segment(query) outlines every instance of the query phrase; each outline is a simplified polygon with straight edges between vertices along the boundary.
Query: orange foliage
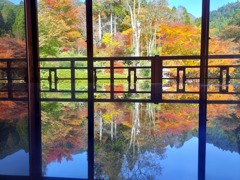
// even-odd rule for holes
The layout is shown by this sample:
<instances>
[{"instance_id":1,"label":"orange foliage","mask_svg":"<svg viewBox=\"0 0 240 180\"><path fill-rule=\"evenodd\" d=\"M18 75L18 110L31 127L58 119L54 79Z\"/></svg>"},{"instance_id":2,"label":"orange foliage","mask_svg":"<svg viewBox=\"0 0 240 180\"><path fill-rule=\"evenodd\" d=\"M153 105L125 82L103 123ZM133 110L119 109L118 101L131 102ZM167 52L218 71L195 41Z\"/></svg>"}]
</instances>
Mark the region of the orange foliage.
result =
<instances>
[{"instance_id":1,"label":"orange foliage","mask_svg":"<svg viewBox=\"0 0 240 180\"><path fill-rule=\"evenodd\" d=\"M26 56L26 44L23 42L12 38L6 37L4 38L0 38L0 58L25 58Z\"/></svg>"},{"instance_id":2,"label":"orange foliage","mask_svg":"<svg viewBox=\"0 0 240 180\"><path fill-rule=\"evenodd\" d=\"M190 107L192 106L183 106L176 104L172 104L166 105L168 104L161 106L161 112L156 114L156 116L158 119L156 122L161 132L169 134L177 134L182 133L185 131L190 131L198 128L198 107L196 106Z\"/></svg>"},{"instance_id":3,"label":"orange foliage","mask_svg":"<svg viewBox=\"0 0 240 180\"><path fill-rule=\"evenodd\" d=\"M120 85L115 85L114 87L114 91L123 91L124 89L124 88L123 84L118 84ZM105 87L106 91L110 91L110 85L105 85Z\"/></svg>"},{"instance_id":4,"label":"orange foliage","mask_svg":"<svg viewBox=\"0 0 240 180\"><path fill-rule=\"evenodd\" d=\"M124 73L124 69L122 68L118 69L114 69L114 73L123 74ZM114 62L114 67L124 67L123 63L121 62ZM110 69L106 69L105 68L104 73L110 73Z\"/></svg>"},{"instance_id":5,"label":"orange foliage","mask_svg":"<svg viewBox=\"0 0 240 180\"><path fill-rule=\"evenodd\" d=\"M160 55L199 55L200 53L200 42L201 32L200 28L198 28L192 25L186 25L183 23L175 23L170 25L164 24L161 25L158 32L158 36L160 37L160 41L158 41L162 46L162 54Z\"/></svg>"},{"instance_id":6,"label":"orange foliage","mask_svg":"<svg viewBox=\"0 0 240 180\"><path fill-rule=\"evenodd\" d=\"M220 116L230 117L230 114L235 113L236 108L234 107L237 105L223 104L208 104L207 109L207 118L209 119L216 118Z\"/></svg>"},{"instance_id":7,"label":"orange foliage","mask_svg":"<svg viewBox=\"0 0 240 180\"><path fill-rule=\"evenodd\" d=\"M46 112L42 112L42 126L46 128L43 131L42 135L43 147L43 164L44 168L48 164L55 161L61 162L64 157L67 160L72 160L72 155L80 151L78 150L87 150L87 125L86 121L87 113L87 108L78 106L74 107L74 108L68 105L62 105L62 113L58 120L51 119Z\"/></svg>"},{"instance_id":8,"label":"orange foliage","mask_svg":"<svg viewBox=\"0 0 240 180\"><path fill-rule=\"evenodd\" d=\"M240 119L240 107L237 107L237 112L236 113L237 117L239 117Z\"/></svg>"},{"instance_id":9,"label":"orange foliage","mask_svg":"<svg viewBox=\"0 0 240 180\"><path fill-rule=\"evenodd\" d=\"M124 89L124 85L122 84L118 84L120 85L114 85L114 91L123 91ZM105 91L110 91L110 85L106 85L103 87L107 90ZM121 93L115 93L116 96L121 95Z\"/></svg>"},{"instance_id":10,"label":"orange foliage","mask_svg":"<svg viewBox=\"0 0 240 180\"><path fill-rule=\"evenodd\" d=\"M232 43L229 41L221 41L215 38L211 38L209 41L209 54L230 54L234 53L233 49L230 48L233 47L233 43Z\"/></svg>"},{"instance_id":11,"label":"orange foliage","mask_svg":"<svg viewBox=\"0 0 240 180\"><path fill-rule=\"evenodd\" d=\"M78 6L75 5L73 0L66 0L62 1L58 0L42 0L45 5L46 3L47 8L46 11L48 11L54 15L55 15L54 18L57 18L56 21L63 20L66 24L72 30L78 30L78 24L80 20L78 15L80 14L80 10Z\"/></svg>"},{"instance_id":12,"label":"orange foliage","mask_svg":"<svg viewBox=\"0 0 240 180\"><path fill-rule=\"evenodd\" d=\"M3 120L11 120L24 118L28 116L28 103L26 102L21 102L5 101L1 101L0 104L0 121Z\"/></svg>"}]
</instances>

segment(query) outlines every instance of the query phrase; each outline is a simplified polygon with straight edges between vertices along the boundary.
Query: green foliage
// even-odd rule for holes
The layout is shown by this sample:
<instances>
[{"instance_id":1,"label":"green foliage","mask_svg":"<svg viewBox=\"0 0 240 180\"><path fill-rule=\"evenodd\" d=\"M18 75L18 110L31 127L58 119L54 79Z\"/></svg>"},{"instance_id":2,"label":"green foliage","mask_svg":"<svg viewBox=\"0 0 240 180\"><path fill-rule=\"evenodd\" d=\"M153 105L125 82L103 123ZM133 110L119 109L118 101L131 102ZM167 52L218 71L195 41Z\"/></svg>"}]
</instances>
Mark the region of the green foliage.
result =
<instances>
[{"instance_id":1,"label":"green foliage","mask_svg":"<svg viewBox=\"0 0 240 180\"><path fill-rule=\"evenodd\" d=\"M186 25L187 25L191 24L191 20L190 16L185 7L183 9L183 14L182 12L183 19Z\"/></svg>"},{"instance_id":2,"label":"green foliage","mask_svg":"<svg viewBox=\"0 0 240 180\"><path fill-rule=\"evenodd\" d=\"M4 26L5 28L5 25L3 17L1 11L0 12L0 36L3 36L5 31Z\"/></svg>"},{"instance_id":3,"label":"green foliage","mask_svg":"<svg viewBox=\"0 0 240 180\"><path fill-rule=\"evenodd\" d=\"M8 12L6 21L5 26L6 33L7 32L9 33L12 34L12 27L15 21L16 16L14 11L12 10L14 9L10 9Z\"/></svg>"},{"instance_id":4,"label":"green foliage","mask_svg":"<svg viewBox=\"0 0 240 180\"><path fill-rule=\"evenodd\" d=\"M27 149L28 151L29 147L28 144L29 146L28 139L29 139L28 136L28 119L22 119L19 121L22 121L22 123L16 126L16 130L21 138L21 143L24 147L24 149Z\"/></svg>"},{"instance_id":5,"label":"green foliage","mask_svg":"<svg viewBox=\"0 0 240 180\"><path fill-rule=\"evenodd\" d=\"M19 5L16 5L6 0L0 2L0 36L5 36L5 35L13 37L20 40L25 40L25 25L24 8L24 4L22 0ZM1 14L2 16L4 25L2 25L1 18Z\"/></svg>"},{"instance_id":6,"label":"green foliage","mask_svg":"<svg viewBox=\"0 0 240 180\"><path fill-rule=\"evenodd\" d=\"M234 42L236 42L236 43L240 41L240 26L232 25L228 26L226 26L221 32L219 35L220 38L224 40L229 39L230 39Z\"/></svg>"},{"instance_id":7,"label":"green foliage","mask_svg":"<svg viewBox=\"0 0 240 180\"><path fill-rule=\"evenodd\" d=\"M233 25L240 26L240 6L237 11L236 9L236 11L233 16L230 22L228 23L231 25Z\"/></svg>"},{"instance_id":8,"label":"green foliage","mask_svg":"<svg viewBox=\"0 0 240 180\"><path fill-rule=\"evenodd\" d=\"M50 102L44 103L44 101L41 105L41 110L45 112L48 112L48 115L52 118L56 120L60 118L59 117L61 114L61 107L59 103L55 102Z\"/></svg>"},{"instance_id":9,"label":"green foliage","mask_svg":"<svg viewBox=\"0 0 240 180\"><path fill-rule=\"evenodd\" d=\"M16 18L12 27L13 31L14 34L17 39L20 39L24 41L25 39L25 20L24 7L23 5L19 5L19 7L17 9L16 14Z\"/></svg>"},{"instance_id":10,"label":"green foliage","mask_svg":"<svg viewBox=\"0 0 240 180\"><path fill-rule=\"evenodd\" d=\"M223 30L226 25L227 25L236 18L238 16L234 17L235 12L240 8L240 2L238 1L233 3L228 3L228 4L222 7L221 7L215 11L212 11L210 14L210 28L213 28L217 30L216 33L217 34L222 30ZM239 19L239 16L238 17Z\"/></svg>"},{"instance_id":11,"label":"green foliage","mask_svg":"<svg viewBox=\"0 0 240 180\"><path fill-rule=\"evenodd\" d=\"M7 15L9 10L12 9L16 8L15 7L15 5L9 1L7 0L1 0L0 3L0 10L5 18L6 16ZM6 18L3 19L6 20Z\"/></svg>"},{"instance_id":12,"label":"green foliage","mask_svg":"<svg viewBox=\"0 0 240 180\"><path fill-rule=\"evenodd\" d=\"M235 13L234 14L230 20L228 24L228 26L227 26L219 33L219 37L224 40L229 40L229 38L232 42L239 43L240 41L240 2L237 4L239 5L237 10L233 12Z\"/></svg>"}]
</instances>

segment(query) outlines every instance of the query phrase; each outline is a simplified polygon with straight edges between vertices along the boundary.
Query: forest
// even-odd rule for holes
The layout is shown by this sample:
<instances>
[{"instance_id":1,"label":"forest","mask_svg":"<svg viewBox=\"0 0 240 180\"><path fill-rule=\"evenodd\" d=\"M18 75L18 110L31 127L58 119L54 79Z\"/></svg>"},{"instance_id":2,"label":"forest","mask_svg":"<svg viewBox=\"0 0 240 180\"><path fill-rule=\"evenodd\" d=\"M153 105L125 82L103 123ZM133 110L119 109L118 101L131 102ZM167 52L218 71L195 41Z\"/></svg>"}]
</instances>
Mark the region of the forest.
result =
<instances>
[{"instance_id":1,"label":"forest","mask_svg":"<svg viewBox=\"0 0 240 180\"><path fill-rule=\"evenodd\" d=\"M166 147L182 147L187 140L197 136L198 130L198 106L193 104L162 104L158 105L142 103L95 103L95 110L94 114L95 122L95 175L99 178L113 177L116 173L121 178L130 178L139 175L129 173L128 177L121 173L123 168L128 172L133 169L137 161L151 168L162 171L161 166L152 162L138 161L148 152L157 154L160 159L164 158ZM186 8L182 6L170 8L167 0L93 0L93 24L94 46L94 57L156 56L200 55L201 29L201 18L197 18L188 12ZM86 34L86 6L82 0L38 0L38 19L40 58L86 57L87 53ZM47 174L47 166L52 162L61 162L65 157L68 161L72 160L72 154L87 151L87 103L77 102L41 102L42 114L42 151L43 175ZM210 13L210 29L209 54L240 54L240 1L226 5ZM7 0L0 0L0 58L26 58L25 32L23 2L16 5ZM238 105L208 105L208 142L220 147L221 149L239 153L239 127L240 109ZM0 131L6 138L0 141L2 149L1 159L10 153L4 150L11 148L11 153L21 148L28 152L27 131L27 104L19 102L1 101ZM69 62L42 62L40 67L60 67L69 68ZM41 70L41 78L46 79L41 82L42 90L49 89L48 82L49 75L47 70ZM209 61L209 65L220 65L224 62L235 64L240 61L236 59L229 61L219 60ZM58 70L58 76L66 79L70 77L70 69ZM66 80L58 83L60 89L67 90L71 89L71 83ZM87 78L87 71L75 70L76 78ZM98 76L102 78L109 78L108 68L98 72ZM87 89L87 81L80 80L75 89L82 88ZM126 77L128 72L119 70L114 73L116 77ZM111 87L103 79L103 84L99 85L100 89L107 90ZM219 74L219 70L213 69L208 73L216 78ZM232 77L237 77L239 69L231 68ZM225 93L224 99L240 99ZM97 67L106 66L106 63L94 62ZM184 65L196 65L195 61L190 60ZM125 85L118 82L118 89L123 90ZM139 74L149 76L150 71L141 72ZM220 99L224 97L218 94L211 98ZM189 70L189 74L198 75L196 71ZM147 173L145 177L150 178L155 174ZM116 66L123 66L123 62L118 61ZM80 68L85 66L84 63L78 62ZM146 90L150 86L143 86L142 90ZM17 146L10 148L15 141ZM199 87L195 83L193 88ZM42 98L48 95L43 93ZM19 137L14 139L13 134ZM185 63L181 60L180 65Z\"/></svg>"},{"instance_id":2,"label":"forest","mask_svg":"<svg viewBox=\"0 0 240 180\"><path fill-rule=\"evenodd\" d=\"M188 12L186 8L182 6L169 8L167 0L153 0L149 1L141 0L137 1L125 0L93 0L93 23L94 57L155 56L177 56L200 55L201 29L201 18L196 18ZM38 18L40 58L82 57L86 57L87 50L86 39L86 7L84 1L78 0L66 0L62 1L50 0L40 0L38 3ZM210 28L209 55L239 54L240 25L239 24L240 2L228 3L228 4L210 13ZM0 2L0 21L1 25L0 52L0 57L5 58L25 58L25 38L23 1L18 6L6 0ZM98 88L104 90L109 90L110 86L108 78L111 74L106 70L99 70L96 78L106 78L99 82ZM209 60L209 65L231 65L239 63L237 59L224 60ZM49 76L48 70L42 70L41 73L41 86L42 90L46 90L50 88L47 80ZM190 66L199 65L199 61L183 61L169 61L168 65L185 65ZM53 63L55 62L41 62L41 67L51 66L56 67L69 67L69 62ZM208 74L216 78L208 82L212 85L217 83L217 79L221 69L211 68ZM69 90L71 87L70 81L59 80L58 90ZM70 71L58 70L57 75L62 79L70 77ZM87 80L79 80L76 85L78 89L87 89ZM187 76L192 77L197 77L199 73L193 69L187 69ZM126 80L123 85L120 81L116 81L115 89L124 90L126 86ZM76 70L76 78L87 77L86 71ZM231 77L237 77L240 68L230 68ZM122 78L127 76L128 72L124 71L115 73L115 78ZM139 71L138 76L144 78L150 74L150 71ZM124 67L126 62L120 61L115 61L115 67L119 68ZM144 62L133 61L128 63L139 66L149 65ZM149 89L149 81L145 80L140 90ZM107 67L107 62L96 62L94 66ZM170 74L173 79L176 75L176 69L172 68ZM198 87L196 83L192 83L189 89L194 90ZM209 89L216 89L216 87L209 87ZM81 67L85 65L78 62ZM234 92L234 87L230 87Z\"/></svg>"},{"instance_id":3,"label":"forest","mask_svg":"<svg viewBox=\"0 0 240 180\"><path fill-rule=\"evenodd\" d=\"M93 0L93 23L94 45L94 56L98 57L125 56L183 55L200 55L201 25L201 18L196 18L188 12L186 8L182 6L169 8L167 0L153 0L149 1L141 0L133 2L129 0ZM39 39L40 57L86 57L86 10L85 3L80 0L67 0L63 1L47 0L40 0L38 8ZM239 24L240 2L228 3L228 4L210 13L210 38L209 54L230 54L239 53ZM6 0L0 2L0 32L1 40L4 44L5 39L12 38L19 42L24 42L25 38L24 11L22 1L18 6ZM0 51L6 51L3 46ZM13 56L13 51L9 56Z\"/></svg>"}]
</instances>

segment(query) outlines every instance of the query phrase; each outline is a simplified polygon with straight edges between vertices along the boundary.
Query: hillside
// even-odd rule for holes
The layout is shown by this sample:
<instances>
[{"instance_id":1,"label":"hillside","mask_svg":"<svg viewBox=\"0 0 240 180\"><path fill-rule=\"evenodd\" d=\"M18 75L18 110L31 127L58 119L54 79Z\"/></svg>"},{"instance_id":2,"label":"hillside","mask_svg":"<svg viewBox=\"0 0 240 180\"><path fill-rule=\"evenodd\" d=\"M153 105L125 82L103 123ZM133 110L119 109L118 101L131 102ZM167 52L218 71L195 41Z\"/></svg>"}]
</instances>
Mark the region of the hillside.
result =
<instances>
[{"instance_id":1,"label":"hillside","mask_svg":"<svg viewBox=\"0 0 240 180\"><path fill-rule=\"evenodd\" d=\"M210 29L214 28L215 29L217 30L217 34L218 33L222 30L223 30L225 26L229 24L231 22L232 18L237 11L238 10L240 10L240 2L238 1L233 3L229 3L226 5L221 7L214 11L210 12Z\"/></svg>"},{"instance_id":2,"label":"hillside","mask_svg":"<svg viewBox=\"0 0 240 180\"><path fill-rule=\"evenodd\" d=\"M16 5L13 3L7 0L1 0L0 3L0 37L10 37L15 38L19 40L24 40L25 38L25 32L24 13L24 5L22 1L19 5Z\"/></svg>"},{"instance_id":3,"label":"hillside","mask_svg":"<svg viewBox=\"0 0 240 180\"><path fill-rule=\"evenodd\" d=\"M15 5L11 2L7 0L1 0L0 3L0 12L5 15L5 13L6 15L9 9L14 9L15 7Z\"/></svg>"}]
</instances>

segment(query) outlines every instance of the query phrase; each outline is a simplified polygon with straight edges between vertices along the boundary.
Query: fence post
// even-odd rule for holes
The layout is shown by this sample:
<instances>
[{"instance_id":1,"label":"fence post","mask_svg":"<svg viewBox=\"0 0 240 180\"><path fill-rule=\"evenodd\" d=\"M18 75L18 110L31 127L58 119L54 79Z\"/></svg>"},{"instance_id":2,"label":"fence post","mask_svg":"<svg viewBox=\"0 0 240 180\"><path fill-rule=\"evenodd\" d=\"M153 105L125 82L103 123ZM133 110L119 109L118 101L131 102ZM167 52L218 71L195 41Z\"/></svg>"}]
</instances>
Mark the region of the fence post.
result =
<instances>
[{"instance_id":1,"label":"fence post","mask_svg":"<svg viewBox=\"0 0 240 180\"><path fill-rule=\"evenodd\" d=\"M151 99L153 103L157 104L162 101L162 59L158 56L160 55L156 55L152 60L152 65L151 69L152 71L152 75L151 80L152 78Z\"/></svg>"}]
</instances>

